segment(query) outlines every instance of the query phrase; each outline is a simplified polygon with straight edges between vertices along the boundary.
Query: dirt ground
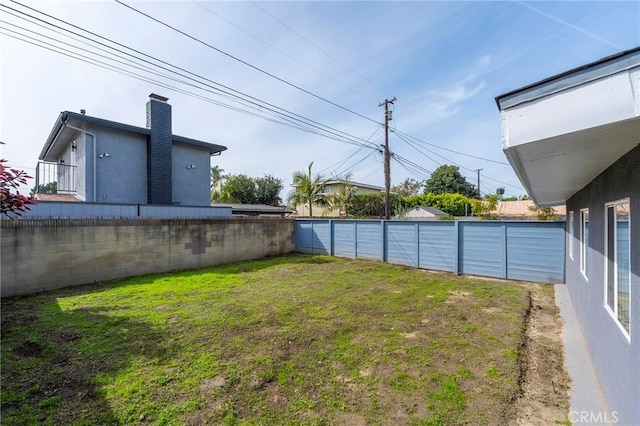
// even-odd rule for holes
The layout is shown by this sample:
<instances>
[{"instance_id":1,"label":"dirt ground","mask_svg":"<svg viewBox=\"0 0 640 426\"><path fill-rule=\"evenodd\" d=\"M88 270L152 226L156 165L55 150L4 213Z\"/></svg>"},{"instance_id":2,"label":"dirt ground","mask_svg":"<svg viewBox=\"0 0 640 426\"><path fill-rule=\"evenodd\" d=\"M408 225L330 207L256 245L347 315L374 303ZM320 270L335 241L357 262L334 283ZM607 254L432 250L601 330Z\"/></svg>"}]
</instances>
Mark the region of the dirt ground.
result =
<instances>
[{"instance_id":1,"label":"dirt ground","mask_svg":"<svg viewBox=\"0 0 640 426\"><path fill-rule=\"evenodd\" d=\"M570 378L565 367L563 345L561 337L562 323L558 308L555 304L553 292L549 288L536 285L531 287L531 301L530 312L526 322L526 337L521 375L522 396L516 401L517 418L513 425L538 425L561 424L567 422L569 407L569 400Z\"/></svg>"}]
</instances>

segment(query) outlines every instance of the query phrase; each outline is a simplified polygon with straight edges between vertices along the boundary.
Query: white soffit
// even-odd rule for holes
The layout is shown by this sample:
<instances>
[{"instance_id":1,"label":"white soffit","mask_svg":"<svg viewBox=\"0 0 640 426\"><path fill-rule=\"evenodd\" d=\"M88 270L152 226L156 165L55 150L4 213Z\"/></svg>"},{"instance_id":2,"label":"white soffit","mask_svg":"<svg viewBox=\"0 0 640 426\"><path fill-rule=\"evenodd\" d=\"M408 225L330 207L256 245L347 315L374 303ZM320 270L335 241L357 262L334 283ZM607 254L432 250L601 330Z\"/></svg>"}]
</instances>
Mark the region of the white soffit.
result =
<instances>
[{"instance_id":1,"label":"white soffit","mask_svg":"<svg viewBox=\"0 0 640 426\"><path fill-rule=\"evenodd\" d=\"M640 143L640 117L596 127L515 146L505 150L509 161L534 201L541 206L565 204L566 200L585 186L617 160Z\"/></svg>"},{"instance_id":2,"label":"white soffit","mask_svg":"<svg viewBox=\"0 0 640 426\"><path fill-rule=\"evenodd\" d=\"M547 95L516 104L509 102L503 97L524 96L530 91L540 91L539 87L533 86L497 98L501 111L503 149L516 173L534 201L541 206L563 204L570 197L585 186L622 156L640 143L640 50L636 50L631 56L635 59L635 66L629 66L629 56L625 57L624 69L609 75L580 84L576 83L576 76L570 73L559 76L559 80L570 79L575 85ZM548 81L543 84L558 84Z\"/></svg>"}]
</instances>

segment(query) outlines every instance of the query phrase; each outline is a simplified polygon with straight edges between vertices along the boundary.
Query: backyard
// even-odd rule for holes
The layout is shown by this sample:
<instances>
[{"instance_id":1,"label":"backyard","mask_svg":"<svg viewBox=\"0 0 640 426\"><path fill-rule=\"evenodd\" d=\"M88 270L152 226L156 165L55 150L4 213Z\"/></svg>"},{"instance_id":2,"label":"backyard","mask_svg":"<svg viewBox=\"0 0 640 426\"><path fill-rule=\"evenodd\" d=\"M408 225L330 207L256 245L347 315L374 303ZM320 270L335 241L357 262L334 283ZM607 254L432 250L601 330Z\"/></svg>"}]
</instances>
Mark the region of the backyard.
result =
<instances>
[{"instance_id":1,"label":"backyard","mask_svg":"<svg viewBox=\"0 0 640 426\"><path fill-rule=\"evenodd\" d=\"M3 424L321 424L467 424L566 423L568 379L564 370L552 286L462 277L371 261L340 259L326 256L292 255L183 272L128 278L2 301L1 410Z\"/></svg>"}]
</instances>

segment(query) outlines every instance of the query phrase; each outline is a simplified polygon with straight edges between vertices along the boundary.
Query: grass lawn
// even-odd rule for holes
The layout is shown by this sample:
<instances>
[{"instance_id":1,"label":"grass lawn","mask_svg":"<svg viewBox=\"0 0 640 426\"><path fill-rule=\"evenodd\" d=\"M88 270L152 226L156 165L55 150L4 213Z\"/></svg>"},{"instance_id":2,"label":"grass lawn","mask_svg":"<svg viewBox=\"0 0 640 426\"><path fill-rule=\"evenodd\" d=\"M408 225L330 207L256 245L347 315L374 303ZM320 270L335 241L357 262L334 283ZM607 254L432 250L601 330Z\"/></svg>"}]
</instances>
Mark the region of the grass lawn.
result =
<instances>
[{"instance_id":1,"label":"grass lawn","mask_svg":"<svg viewBox=\"0 0 640 426\"><path fill-rule=\"evenodd\" d=\"M294 255L178 273L128 278L2 301L1 400L2 424L233 424L503 424L514 419L521 374L519 356L524 339L524 321L529 304L528 285L467 278L370 261L341 259L324 256Z\"/></svg>"}]
</instances>

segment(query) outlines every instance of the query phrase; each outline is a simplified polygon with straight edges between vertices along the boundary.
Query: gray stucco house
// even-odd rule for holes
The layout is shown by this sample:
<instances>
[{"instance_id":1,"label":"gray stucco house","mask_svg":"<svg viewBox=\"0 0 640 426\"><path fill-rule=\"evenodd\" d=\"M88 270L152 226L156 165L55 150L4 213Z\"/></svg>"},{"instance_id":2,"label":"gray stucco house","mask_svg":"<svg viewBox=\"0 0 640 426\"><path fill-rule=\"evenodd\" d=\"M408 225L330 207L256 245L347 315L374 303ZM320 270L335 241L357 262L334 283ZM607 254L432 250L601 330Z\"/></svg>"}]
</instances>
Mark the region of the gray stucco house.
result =
<instances>
[{"instance_id":1,"label":"gray stucco house","mask_svg":"<svg viewBox=\"0 0 640 426\"><path fill-rule=\"evenodd\" d=\"M167 98L152 93L146 105L146 127L143 128L67 111L60 113L40 154L36 177L36 186L56 181L58 193L72 195L79 201L103 203L203 206L210 206L210 156L219 155L226 147L172 134L171 106L167 102Z\"/></svg>"},{"instance_id":2,"label":"gray stucco house","mask_svg":"<svg viewBox=\"0 0 640 426\"><path fill-rule=\"evenodd\" d=\"M540 206L550 206L566 202L566 284L601 390L606 401L609 421L627 425L640 423L640 47L596 61L495 98L501 113L503 148L509 161L533 200Z\"/></svg>"}]
</instances>

